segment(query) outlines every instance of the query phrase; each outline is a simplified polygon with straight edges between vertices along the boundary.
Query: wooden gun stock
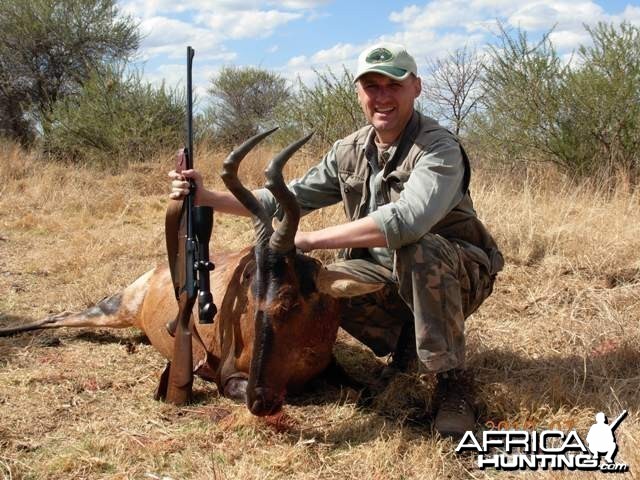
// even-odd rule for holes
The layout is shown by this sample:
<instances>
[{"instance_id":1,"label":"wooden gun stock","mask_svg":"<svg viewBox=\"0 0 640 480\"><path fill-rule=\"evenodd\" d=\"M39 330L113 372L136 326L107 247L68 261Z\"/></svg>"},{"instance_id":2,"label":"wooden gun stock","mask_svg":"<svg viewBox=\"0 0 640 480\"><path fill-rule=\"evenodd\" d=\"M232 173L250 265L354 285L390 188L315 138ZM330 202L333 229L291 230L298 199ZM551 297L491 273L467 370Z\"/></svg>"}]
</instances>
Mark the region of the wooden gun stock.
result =
<instances>
[{"instance_id":1,"label":"wooden gun stock","mask_svg":"<svg viewBox=\"0 0 640 480\"><path fill-rule=\"evenodd\" d=\"M179 310L174 337L174 347L173 358L169 369L168 380L165 398L166 402L179 406L189 403L192 395L193 371L192 334L190 329L191 315L195 301L195 297L190 297L185 291L180 295L179 302Z\"/></svg>"},{"instance_id":2,"label":"wooden gun stock","mask_svg":"<svg viewBox=\"0 0 640 480\"><path fill-rule=\"evenodd\" d=\"M190 252L187 250L195 248L186 240L186 219L184 213L184 202L178 202L172 201L167 209L165 223L166 244L171 275L175 294L179 309L177 317L167 325L167 332L174 337L174 345L172 361L168 362L166 367L162 374L154 396L155 400L163 400L178 406L188 403L191 399L193 378L192 323L192 311L197 297L191 289L185 288L186 280L186 261Z\"/></svg>"}]
</instances>

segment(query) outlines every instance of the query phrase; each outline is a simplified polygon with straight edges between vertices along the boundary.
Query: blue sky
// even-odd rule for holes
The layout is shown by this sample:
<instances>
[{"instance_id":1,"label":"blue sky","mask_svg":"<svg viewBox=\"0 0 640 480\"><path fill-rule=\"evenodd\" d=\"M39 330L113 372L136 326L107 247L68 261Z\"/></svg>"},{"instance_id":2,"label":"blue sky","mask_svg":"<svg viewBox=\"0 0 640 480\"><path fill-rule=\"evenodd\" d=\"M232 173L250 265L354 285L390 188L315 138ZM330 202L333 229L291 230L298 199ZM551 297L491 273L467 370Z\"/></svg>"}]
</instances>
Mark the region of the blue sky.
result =
<instances>
[{"instance_id":1,"label":"blue sky","mask_svg":"<svg viewBox=\"0 0 640 480\"><path fill-rule=\"evenodd\" d=\"M416 59L419 66L427 59L445 55L456 48L466 45L481 48L493 39L497 20L507 27L519 27L534 37L556 25L551 39L561 53L568 55L580 44L589 41L582 24L594 24L599 21L618 22L625 20L640 26L640 5L626 1L540 0L435 0L419 2L400 0L341 1L337 0L118 0L119 8L139 21L144 37L138 61L150 81L157 82L164 80L171 85L184 84L186 46L191 45L196 51L194 66L194 82L201 93L210 79L224 65L257 66L277 71L287 78L314 79L313 69L333 68L339 71L343 65L353 70L359 52L367 45L380 40L388 40L405 44Z\"/></svg>"}]
</instances>

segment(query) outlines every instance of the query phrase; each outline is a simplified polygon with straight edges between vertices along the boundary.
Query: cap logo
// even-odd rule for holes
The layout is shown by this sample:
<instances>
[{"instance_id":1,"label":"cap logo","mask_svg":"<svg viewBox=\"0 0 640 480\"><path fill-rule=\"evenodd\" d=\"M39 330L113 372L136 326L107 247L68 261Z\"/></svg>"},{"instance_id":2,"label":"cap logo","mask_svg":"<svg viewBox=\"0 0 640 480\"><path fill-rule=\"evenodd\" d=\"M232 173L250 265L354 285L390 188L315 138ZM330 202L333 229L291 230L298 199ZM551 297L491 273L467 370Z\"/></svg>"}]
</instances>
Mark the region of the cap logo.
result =
<instances>
[{"instance_id":1,"label":"cap logo","mask_svg":"<svg viewBox=\"0 0 640 480\"><path fill-rule=\"evenodd\" d=\"M393 58L393 54L388 49L384 48L377 48L370 53L366 58L366 63L376 64L386 62Z\"/></svg>"}]
</instances>

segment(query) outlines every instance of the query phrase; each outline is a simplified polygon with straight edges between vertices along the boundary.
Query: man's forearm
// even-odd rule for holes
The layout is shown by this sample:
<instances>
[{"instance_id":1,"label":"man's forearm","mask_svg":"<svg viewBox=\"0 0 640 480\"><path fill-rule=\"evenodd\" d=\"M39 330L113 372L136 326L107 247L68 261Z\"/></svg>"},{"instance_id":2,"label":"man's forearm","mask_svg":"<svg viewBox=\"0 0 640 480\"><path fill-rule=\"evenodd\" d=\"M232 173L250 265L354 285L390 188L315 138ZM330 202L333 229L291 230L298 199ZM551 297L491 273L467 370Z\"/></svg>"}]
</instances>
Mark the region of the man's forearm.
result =
<instances>
[{"instance_id":1,"label":"man's forearm","mask_svg":"<svg viewBox=\"0 0 640 480\"><path fill-rule=\"evenodd\" d=\"M229 192L203 190L198 199L198 204L212 207L217 212L242 216L251 216L250 212Z\"/></svg>"},{"instance_id":2,"label":"man's forearm","mask_svg":"<svg viewBox=\"0 0 640 480\"><path fill-rule=\"evenodd\" d=\"M318 249L387 247L387 242L384 234L379 228L373 219L367 217L340 225L333 226L320 230L309 232L298 232L295 241L297 247L305 251ZM245 216L250 216L250 212L229 192L203 190L198 199L198 204L212 206L216 212Z\"/></svg>"},{"instance_id":3,"label":"man's forearm","mask_svg":"<svg viewBox=\"0 0 640 480\"><path fill-rule=\"evenodd\" d=\"M356 248L387 247L385 235L371 218L366 217L361 219L340 225L333 226L320 230L309 232L300 232L296 237L296 246L305 251L317 249Z\"/></svg>"}]
</instances>

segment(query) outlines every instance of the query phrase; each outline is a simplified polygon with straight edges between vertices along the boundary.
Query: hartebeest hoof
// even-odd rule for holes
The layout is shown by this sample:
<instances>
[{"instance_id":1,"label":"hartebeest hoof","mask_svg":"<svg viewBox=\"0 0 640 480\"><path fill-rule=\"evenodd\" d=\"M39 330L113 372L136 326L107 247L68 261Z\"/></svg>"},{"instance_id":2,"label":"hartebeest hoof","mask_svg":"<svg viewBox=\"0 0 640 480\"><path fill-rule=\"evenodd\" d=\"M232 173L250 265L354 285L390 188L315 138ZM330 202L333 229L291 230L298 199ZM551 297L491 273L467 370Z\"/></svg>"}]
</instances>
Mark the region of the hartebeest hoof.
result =
<instances>
[{"instance_id":1,"label":"hartebeest hoof","mask_svg":"<svg viewBox=\"0 0 640 480\"><path fill-rule=\"evenodd\" d=\"M239 402L246 403L247 399L247 386L248 382L246 378L238 377L232 377L225 382L223 394L226 397Z\"/></svg>"}]
</instances>

